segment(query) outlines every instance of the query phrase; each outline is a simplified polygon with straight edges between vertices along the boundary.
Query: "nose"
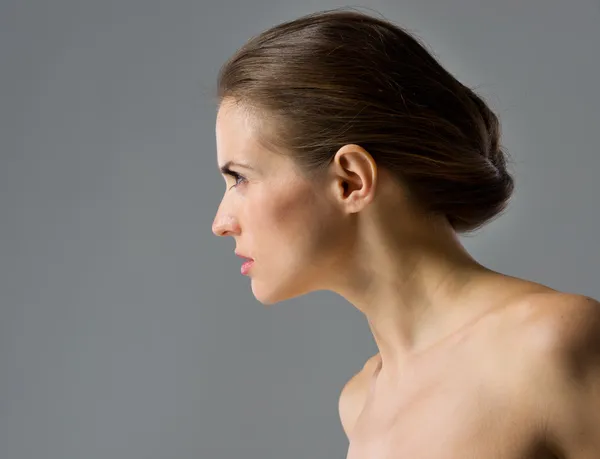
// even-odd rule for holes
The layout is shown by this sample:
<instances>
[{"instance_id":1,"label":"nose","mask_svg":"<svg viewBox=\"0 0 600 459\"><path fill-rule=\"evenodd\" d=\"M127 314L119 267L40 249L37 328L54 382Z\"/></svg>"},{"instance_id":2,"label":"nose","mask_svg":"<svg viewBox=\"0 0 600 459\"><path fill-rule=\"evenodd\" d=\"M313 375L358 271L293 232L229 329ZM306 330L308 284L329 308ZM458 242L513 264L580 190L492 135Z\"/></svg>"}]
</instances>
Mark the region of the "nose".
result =
<instances>
[{"instance_id":1,"label":"nose","mask_svg":"<svg viewBox=\"0 0 600 459\"><path fill-rule=\"evenodd\" d=\"M237 234L239 233L239 226L236 220L231 215L221 212L220 208L216 215L212 225L212 232L217 236L225 236Z\"/></svg>"}]
</instances>

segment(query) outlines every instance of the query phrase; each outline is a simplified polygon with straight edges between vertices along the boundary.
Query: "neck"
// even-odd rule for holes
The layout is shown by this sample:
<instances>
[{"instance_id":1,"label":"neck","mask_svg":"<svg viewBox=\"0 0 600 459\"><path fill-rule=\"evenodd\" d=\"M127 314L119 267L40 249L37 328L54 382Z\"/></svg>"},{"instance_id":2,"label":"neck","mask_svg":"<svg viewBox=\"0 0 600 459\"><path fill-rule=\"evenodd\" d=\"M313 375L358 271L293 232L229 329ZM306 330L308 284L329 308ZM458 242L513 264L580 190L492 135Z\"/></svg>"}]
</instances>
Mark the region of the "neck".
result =
<instances>
[{"instance_id":1,"label":"neck","mask_svg":"<svg viewBox=\"0 0 600 459\"><path fill-rule=\"evenodd\" d=\"M348 255L337 271L334 291L342 296L365 314L387 371L400 368L407 359L444 339L481 314L487 305L484 301L475 302L477 289L490 279L502 276L482 266L469 255L452 229L446 224L434 225L430 223L408 233L404 221L402 233L398 229L383 231L381 226L365 225L355 234L362 234L352 242L353 249L344 252Z\"/></svg>"}]
</instances>

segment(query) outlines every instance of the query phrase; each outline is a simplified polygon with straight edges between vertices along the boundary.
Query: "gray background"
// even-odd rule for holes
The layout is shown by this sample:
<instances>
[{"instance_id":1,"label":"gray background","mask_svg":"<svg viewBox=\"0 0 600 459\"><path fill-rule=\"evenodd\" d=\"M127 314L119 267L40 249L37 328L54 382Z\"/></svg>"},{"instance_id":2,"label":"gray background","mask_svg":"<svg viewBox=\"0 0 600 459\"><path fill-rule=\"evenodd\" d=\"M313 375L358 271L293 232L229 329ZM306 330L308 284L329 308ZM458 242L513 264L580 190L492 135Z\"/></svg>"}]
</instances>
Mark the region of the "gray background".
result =
<instances>
[{"instance_id":1,"label":"gray background","mask_svg":"<svg viewBox=\"0 0 600 459\"><path fill-rule=\"evenodd\" d=\"M253 298L248 279L239 273L240 260L233 255L234 240L212 235L211 224L225 187L216 165L213 94L219 65L248 38L275 24L313 11L340 6L367 6L418 34L461 81L479 90L502 118L505 148L514 156L517 187L511 206L503 216L463 242L482 263L500 271L541 282L558 289L599 297L600 246L598 133L600 129L600 5L592 0L552 1L439 0L369 1L359 5L332 1L264 0L260 1L136 0L1 0L0 15L0 459L195 458L343 458L348 444L338 419L337 400L342 386L376 349L364 317L350 303L327 291L265 307Z\"/></svg>"}]
</instances>

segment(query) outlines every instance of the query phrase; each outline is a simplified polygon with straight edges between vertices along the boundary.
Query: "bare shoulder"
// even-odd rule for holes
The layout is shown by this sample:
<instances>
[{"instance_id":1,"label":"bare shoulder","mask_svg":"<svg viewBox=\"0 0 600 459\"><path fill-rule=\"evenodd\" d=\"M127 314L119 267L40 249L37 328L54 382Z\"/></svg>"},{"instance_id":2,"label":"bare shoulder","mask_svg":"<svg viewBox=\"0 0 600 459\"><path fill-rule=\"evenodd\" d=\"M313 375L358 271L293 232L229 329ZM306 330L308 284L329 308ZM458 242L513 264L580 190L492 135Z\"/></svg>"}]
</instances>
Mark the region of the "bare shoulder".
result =
<instances>
[{"instance_id":1,"label":"bare shoulder","mask_svg":"<svg viewBox=\"0 0 600 459\"><path fill-rule=\"evenodd\" d=\"M488 320L482 321L480 327L475 327L473 334L476 338L471 341L473 352L485 362L482 367L497 385L520 385L532 380L533 369L545 371L550 367L556 366L558 360L563 358L568 366L568 358L574 358L576 352L585 352L593 347L588 344L594 340L600 340L600 303L595 299L582 295L551 290L544 290L521 295L512 301L497 308L488 315ZM505 362L502 366L496 364L501 361Z\"/></svg>"},{"instance_id":2,"label":"bare shoulder","mask_svg":"<svg viewBox=\"0 0 600 459\"><path fill-rule=\"evenodd\" d=\"M584 295L553 291L555 292L539 293L525 297L516 305L514 310L520 319L519 331L524 337L541 350L548 351L573 350L589 344L588 339L596 339L600 330L600 301Z\"/></svg>"},{"instance_id":3,"label":"bare shoulder","mask_svg":"<svg viewBox=\"0 0 600 459\"><path fill-rule=\"evenodd\" d=\"M587 296L568 293L556 293L532 297L521 305L521 317L528 319L520 322L517 341L518 351L512 360L512 373L511 380L519 398L519 405L528 413L531 424L543 429L544 438L549 438L571 457L599 457L600 449L600 353L600 301Z\"/></svg>"},{"instance_id":4,"label":"bare shoulder","mask_svg":"<svg viewBox=\"0 0 600 459\"><path fill-rule=\"evenodd\" d=\"M338 405L340 419L344 432L348 438L351 431L364 406L370 381L380 362L380 354L378 353L368 359L360 371L353 375L344 386L340 393Z\"/></svg>"},{"instance_id":5,"label":"bare shoulder","mask_svg":"<svg viewBox=\"0 0 600 459\"><path fill-rule=\"evenodd\" d=\"M572 369L582 366L588 357L593 357L600 352L600 302L593 298L577 294L554 291L536 293L524 296L501 311L499 320L492 321L494 325L483 332L485 344L480 348L490 351L494 356L493 362L502 361L506 364L501 368L491 364L489 374L505 387L512 386L530 399L532 391L543 394L533 388L538 387L540 379L554 378L558 381L566 376Z\"/></svg>"}]
</instances>

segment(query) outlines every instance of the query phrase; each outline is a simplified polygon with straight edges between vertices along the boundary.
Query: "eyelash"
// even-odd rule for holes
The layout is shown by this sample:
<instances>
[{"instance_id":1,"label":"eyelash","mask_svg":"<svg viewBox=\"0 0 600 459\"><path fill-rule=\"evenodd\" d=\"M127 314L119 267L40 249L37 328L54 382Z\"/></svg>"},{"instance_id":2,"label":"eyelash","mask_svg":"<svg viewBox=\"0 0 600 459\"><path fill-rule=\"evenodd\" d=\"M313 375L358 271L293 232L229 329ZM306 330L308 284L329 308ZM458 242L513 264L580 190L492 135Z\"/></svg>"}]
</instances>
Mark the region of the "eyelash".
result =
<instances>
[{"instance_id":1,"label":"eyelash","mask_svg":"<svg viewBox=\"0 0 600 459\"><path fill-rule=\"evenodd\" d=\"M231 171L230 170L229 175L230 175L236 179L236 183L229 188L230 189L236 187L242 183L246 181L246 178L243 176L235 172ZM242 181L238 183L237 181L238 179L242 179Z\"/></svg>"}]
</instances>

